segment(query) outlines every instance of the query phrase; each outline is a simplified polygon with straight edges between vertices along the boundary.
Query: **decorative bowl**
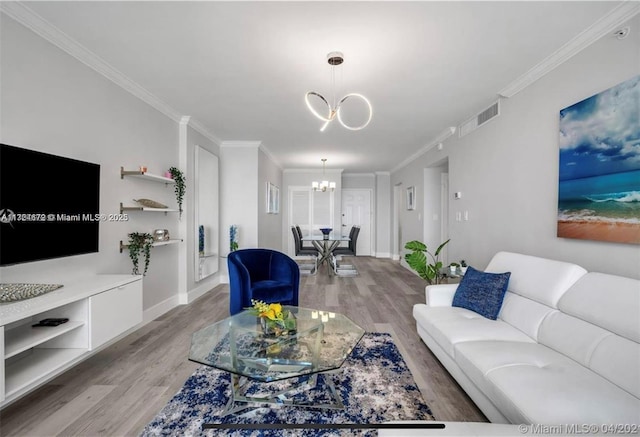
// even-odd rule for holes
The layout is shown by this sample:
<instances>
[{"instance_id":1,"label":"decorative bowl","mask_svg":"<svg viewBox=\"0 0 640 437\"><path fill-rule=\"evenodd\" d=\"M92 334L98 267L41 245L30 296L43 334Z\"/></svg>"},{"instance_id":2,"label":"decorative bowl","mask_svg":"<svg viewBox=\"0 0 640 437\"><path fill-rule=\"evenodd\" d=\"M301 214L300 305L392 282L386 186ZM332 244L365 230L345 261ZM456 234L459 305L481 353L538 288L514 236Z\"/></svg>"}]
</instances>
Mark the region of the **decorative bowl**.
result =
<instances>
[{"instance_id":1,"label":"decorative bowl","mask_svg":"<svg viewBox=\"0 0 640 437\"><path fill-rule=\"evenodd\" d=\"M158 242L167 241L170 239L169 232L168 230L164 229L157 229L153 231L153 239Z\"/></svg>"},{"instance_id":2,"label":"decorative bowl","mask_svg":"<svg viewBox=\"0 0 640 437\"><path fill-rule=\"evenodd\" d=\"M332 230L332 228L320 228L320 230L324 235L328 235Z\"/></svg>"}]
</instances>

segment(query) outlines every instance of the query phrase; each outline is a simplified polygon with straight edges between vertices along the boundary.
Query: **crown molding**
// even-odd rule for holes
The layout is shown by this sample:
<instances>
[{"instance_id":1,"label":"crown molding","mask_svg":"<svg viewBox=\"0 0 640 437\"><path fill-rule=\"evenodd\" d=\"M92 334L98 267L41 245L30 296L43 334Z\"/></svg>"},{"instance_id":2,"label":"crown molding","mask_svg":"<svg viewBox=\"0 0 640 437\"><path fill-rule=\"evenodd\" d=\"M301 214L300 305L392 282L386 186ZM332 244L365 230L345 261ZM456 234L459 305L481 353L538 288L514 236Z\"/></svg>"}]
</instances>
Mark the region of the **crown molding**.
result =
<instances>
[{"instance_id":1,"label":"crown molding","mask_svg":"<svg viewBox=\"0 0 640 437\"><path fill-rule=\"evenodd\" d=\"M23 3L11 1L12 2L0 2L0 10L13 19L72 56L135 96L142 100L176 122L180 122L182 115L178 112L109 64L97 55L45 20Z\"/></svg>"},{"instance_id":2,"label":"crown molding","mask_svg":"<svg viewBox=\"0 0 640 437\"><path fill-rule=\"evenodd\" d=\"M141 86L65 33L47 21L22 2L14 1L0 1L0 11L54 45L136 97L149 105L175 122L179 123L183 122L183 115L178 111ZM220 140L198 121L191 117L187 122L190 126L216 144L220 144Z\"/></svg>"},{"instance_id":3,"label":"crown molding","mask_svg":"<svg viewBox=\"0 0 640 437\"><path fill-rule=\"evenodd\" d=\"M376 171L375 174L377 176L390 176L391 174L391 172L389 171Z\"/></svg>"},{"instance_id":4,"label":"crown molding","mask_svg":"<svg viewBox=\"0 0 640 437\"><path fill-rule=\"evenodd\" d=\"M404 160L390 171L390 173L394 173L399 170L403 168L439 144L443 142L448 138L454 134L457 128L455 126L451 126L447 128L436 137L416 152Z\"/></svg>"},{"instance_id":5,"label":"crown molding","mask_svg":"<svg viewBox=\"0 0 640 437\"><path fill-rule=\"evenodd\" d=\"M260 148L262 143L259 141L253 141L231 140L229 141L223 141L220 143L220 147L239 148L245 147L246 148Z\"/></svg>"},{"instance_id":6,"label":"crown molding","mask_svg":"<svg viewBox=\"0 0 640 437\"><path fill-rule=\"evenodd\" d=\"M290 168L285 170L284 168L283 173L290 174L308 174L317 173L322 174L324 169L300 169ZM325 169L325 173L336 174L342 176L344 169Z\"/></svg>"},{"instance_id":7,"label":"crown molding","mask_svg":"<svg viewBox=\"0 0 640 437\"><path fill-rule=\"evenodd\" d=\"M222 142L219 138L209 131L201 122L197 120L190 116L189 124L193 129L204 136L215 144L219 146Z\"/></svg>"},{"instance_id":8,"label":"crown molding","mask_svg":"<svg viewBox=\"0 0 640 437\"><path fill-rule=\"evenodd\" d=\"M343 173L343 177L346 178L347 178L354 177L352 178L359 177L366 177L375 178L375 174L373 173Z\"/></svg>"},{"instance_id":9,"label":"crown molding","mask_svg":"<svg viewBox=\"0 0 640 437\"><path fill-rule=\"evenodd\" d=\"M616 28L640 12L640 2L626 0L579 34L527 72L498 92L501 97L512 97L568 60L602 37L616 30Z\"/></svg>"},{"instance_id":10,"label":"crown molding","mask_svg":"<svg viewBox=\"0 0 640 437\"><path fill-rule=\"evenodd\" d=\"M281 170L283 169L280 163L276 158L274 154L262 143L261 143L259 147L260 150L267 155L268 158Z\"/></svg>"},{"instance_id":11,"label":"crown molding","mask_svg":"<svg viewBox=\"0 0 640 437\"><path fill-rule=\"evenodd\" d=\"M260 141L248 140L249 141L235 140L230 140L228 141L223 141L219 144L221 148L256 148L260 150L281 170L283 170L279 162L275 157L271 151Z\"/></svg>"}]
</instances>

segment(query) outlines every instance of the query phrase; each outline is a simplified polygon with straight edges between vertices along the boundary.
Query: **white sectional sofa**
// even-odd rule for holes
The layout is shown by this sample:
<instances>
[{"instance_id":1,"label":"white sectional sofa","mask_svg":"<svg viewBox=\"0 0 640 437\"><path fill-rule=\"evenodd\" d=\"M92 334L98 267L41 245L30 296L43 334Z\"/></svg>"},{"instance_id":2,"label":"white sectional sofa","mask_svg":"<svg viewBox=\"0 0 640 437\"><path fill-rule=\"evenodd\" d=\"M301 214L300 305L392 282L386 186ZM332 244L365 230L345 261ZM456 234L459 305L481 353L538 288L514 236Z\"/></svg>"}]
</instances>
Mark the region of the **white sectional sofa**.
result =
<instances>
[{"instance_id":1,"label":"white sectional sofa","mask_svg":"<svg viewBox=\"0 0 640 437\"><path fill-rule=\"evenodd\" d=\"M464 308L451 306L458 284L445 284L426 287L426 304L415 304L413 311L419 335L490 421L499 423L550 424L640 424L640 281L601 273L590 273L574 264L509 252L501 252L495 255L485 271L497 273L511 272L508 288L497 320L491 320Z\"/></svg>"}]
</instances>

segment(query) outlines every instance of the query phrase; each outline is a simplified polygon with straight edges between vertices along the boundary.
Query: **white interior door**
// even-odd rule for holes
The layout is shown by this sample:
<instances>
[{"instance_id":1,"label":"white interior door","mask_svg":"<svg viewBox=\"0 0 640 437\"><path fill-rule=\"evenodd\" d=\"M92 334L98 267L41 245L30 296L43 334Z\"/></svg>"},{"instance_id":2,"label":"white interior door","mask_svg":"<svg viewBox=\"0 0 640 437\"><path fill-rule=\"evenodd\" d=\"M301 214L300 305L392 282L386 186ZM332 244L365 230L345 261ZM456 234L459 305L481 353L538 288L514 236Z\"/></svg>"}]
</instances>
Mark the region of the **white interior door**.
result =
<instances>
[{"instance_id":1,"label":"white interior door","mask_svg":"<svg viewBox=\"0 0 640 437\"><path fill-rule=\"evenodd\" d=\"M371 256L372 252L372 236L371 199L372 195L371 190L365 189L342 189L342 234L347 235L353 225L359 225L361 229L358 236L356 254L364 256Z\"/></svg>"}]
</instances>

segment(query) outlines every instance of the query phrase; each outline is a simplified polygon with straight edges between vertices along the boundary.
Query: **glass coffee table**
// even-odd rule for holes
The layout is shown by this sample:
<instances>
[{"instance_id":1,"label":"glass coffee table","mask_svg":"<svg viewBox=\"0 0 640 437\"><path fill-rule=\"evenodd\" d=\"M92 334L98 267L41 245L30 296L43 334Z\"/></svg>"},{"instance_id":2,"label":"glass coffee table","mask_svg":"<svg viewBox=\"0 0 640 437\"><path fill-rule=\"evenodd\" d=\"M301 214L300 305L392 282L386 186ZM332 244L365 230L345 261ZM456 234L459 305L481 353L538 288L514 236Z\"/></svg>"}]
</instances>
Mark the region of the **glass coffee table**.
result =
<instances>
[{"instance_id":1,"label":"glass coffee table","mask_svg":"<svg viewBox=\"0 0 640 437\"><path fill-rule=\"evenodd\" d=\"M316 387L318 374L332 372L340 368L364 334L364 330L342 314L284 305L283 310L291 311L296 319L296 329L275 336L264 334L258 317L250 311L244 311L209 326L193 334L189 356L189 360L229 372L231 376L232 394L222 416L238 412L257 404L281 404L305 407L343 409L343 403L330 377L325 377L328 396L328 402L316 403L304 398L304 391ZM259 393L247 393L247 388L255 382L267 383L288 380L285 388L275 392Z\"/></svg>"}]
</instances>

